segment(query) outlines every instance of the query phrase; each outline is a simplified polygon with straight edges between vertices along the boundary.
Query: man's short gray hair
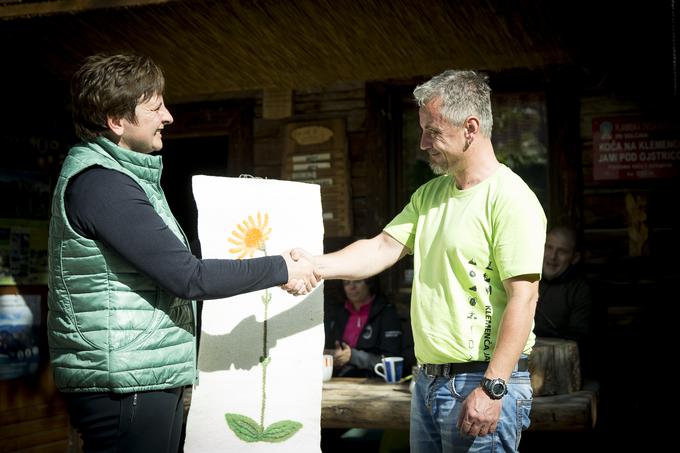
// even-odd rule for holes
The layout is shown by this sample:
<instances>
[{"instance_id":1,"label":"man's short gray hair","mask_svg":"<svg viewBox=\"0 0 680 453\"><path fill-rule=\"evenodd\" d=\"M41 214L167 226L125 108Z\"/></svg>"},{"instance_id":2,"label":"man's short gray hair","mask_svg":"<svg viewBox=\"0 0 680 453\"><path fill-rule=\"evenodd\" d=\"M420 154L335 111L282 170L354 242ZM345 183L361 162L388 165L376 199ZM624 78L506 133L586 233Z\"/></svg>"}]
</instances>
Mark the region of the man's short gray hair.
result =
<instances>
[{"instance_id":1,"label":"man's short gray hair","mask_svg":"<svg viewBox=\"0 0 680 453\"><path fill-rule=\"evenodd\" d=\"M492 134L493 120L490 96L491 90L488 84L488 76L467 70L447 70L415 88L414 95L420 107L439 97L442 101L441 112L444 118L448 120L451 125L461 128L466 118L472 116L479 118L481 133L490 139Z\"/></svg>"}]
</instances>

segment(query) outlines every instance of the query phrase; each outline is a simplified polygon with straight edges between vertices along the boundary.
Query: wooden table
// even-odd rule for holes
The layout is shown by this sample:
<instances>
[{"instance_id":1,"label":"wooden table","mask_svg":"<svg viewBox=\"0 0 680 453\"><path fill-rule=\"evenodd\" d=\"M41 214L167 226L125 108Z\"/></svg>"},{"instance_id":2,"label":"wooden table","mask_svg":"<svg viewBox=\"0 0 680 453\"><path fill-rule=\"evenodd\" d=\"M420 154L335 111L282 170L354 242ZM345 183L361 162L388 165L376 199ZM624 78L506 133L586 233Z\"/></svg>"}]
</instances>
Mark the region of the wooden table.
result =
<instances>
[{"instance_id":1,"label":"wooden table","mask_svg":"<svg viewBox=\"0 0 680 453\"><path fill-rule=\"evenodd\" d=\"M334 378L323 384L321 420L321 426L325 428L368 428L409 430L409 424L411 395L406 384L389 385L378 379L356 378ZM575 431L592 429L596 421L598 386L594 384L585 384L582 390L561 395L539 396L534 398L531 414L532 423L530 431Z\"/></svg>"},{"instance_id":2,"label":"wooden table","mask_svg":"<svg viewBox=\"0 0 680 453\"><path fill-rule=\"evenodd\" d=\"M411 395L408 388L408 384L388 384L380 379L356 378L334 378L323 384L321 420L322 428L347 428L408 429L409 424Z\"/></svg>"}]
</instances>

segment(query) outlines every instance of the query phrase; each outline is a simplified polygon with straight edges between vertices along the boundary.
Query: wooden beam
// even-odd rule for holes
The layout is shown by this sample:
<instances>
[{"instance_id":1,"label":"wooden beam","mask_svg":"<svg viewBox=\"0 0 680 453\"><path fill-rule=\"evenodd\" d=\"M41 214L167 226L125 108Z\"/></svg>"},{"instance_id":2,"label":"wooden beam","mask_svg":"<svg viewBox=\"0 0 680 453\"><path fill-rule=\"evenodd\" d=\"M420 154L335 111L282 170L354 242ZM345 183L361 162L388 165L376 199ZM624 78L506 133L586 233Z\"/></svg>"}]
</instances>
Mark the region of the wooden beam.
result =
<instances>
[{"instance_id":1,"label":"wooden beam","mask_svg":"<svg viewBox=\"0 0 680 453\"><path fill-rule=\"evenodd\" d=\"M19 4L15 4L0 6L0 19L8 20L13 19L67 13L76 13L90 10L112 8L142 6L168 3L178 1L176 0L58 0L56 1L46 1L34 3Z\"/></svg>"}]
</instances>

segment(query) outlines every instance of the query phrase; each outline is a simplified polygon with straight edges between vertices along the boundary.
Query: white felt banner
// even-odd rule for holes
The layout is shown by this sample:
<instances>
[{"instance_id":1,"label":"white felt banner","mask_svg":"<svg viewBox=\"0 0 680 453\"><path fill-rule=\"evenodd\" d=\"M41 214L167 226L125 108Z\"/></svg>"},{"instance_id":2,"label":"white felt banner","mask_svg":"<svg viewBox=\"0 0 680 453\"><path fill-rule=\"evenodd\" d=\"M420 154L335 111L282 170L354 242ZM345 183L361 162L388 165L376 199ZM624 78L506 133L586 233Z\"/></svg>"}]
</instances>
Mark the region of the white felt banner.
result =
<instances>
[{"instance_id":1,"label":"white felt banner","mask_svg":"<svg viewBox=\"0 0 680 453\"><path fill-rule=\"evenodd\" d=\"M185 452L243 451L252 452L319 452L323 342L323 288L320 284L309 296L293 296L276 287L224 299L203 302L202 328L198 366L201 380L194 389L187 425ZM319 185L273 180L195 176L192 182L198 213L198 230L203 258L245 258L279 254L293 247L302 247L314 254L323 252L323 225Z\"/></svg>"}]
</instances>

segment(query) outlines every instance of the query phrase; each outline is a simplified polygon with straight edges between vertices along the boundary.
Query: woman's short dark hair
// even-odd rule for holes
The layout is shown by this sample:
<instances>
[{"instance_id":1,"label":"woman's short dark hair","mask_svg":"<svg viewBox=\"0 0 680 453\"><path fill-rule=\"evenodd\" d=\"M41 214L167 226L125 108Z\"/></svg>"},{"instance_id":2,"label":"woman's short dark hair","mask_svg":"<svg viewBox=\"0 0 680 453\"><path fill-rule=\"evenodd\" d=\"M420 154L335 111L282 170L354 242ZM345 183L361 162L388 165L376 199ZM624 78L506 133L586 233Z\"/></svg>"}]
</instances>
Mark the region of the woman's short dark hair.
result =
<instances>
[{"instance_id":1,"label":"woman's short dark hair","mask_svg":"<svg viewBox=\"0 0 680 453\"><path fill-rule=\"evenodd\" d=\"M368 287L370 295L376 295L382 292L381 291L378 276L373 276L362 280L366 283ZM344 279L340 289L343 303L346 297L344 291Z\"/></svg>"},{"instance_id":2,"label":"woman's short dark hair","mask_svg":"<svg viewBox=\"0 0 680 453\"><path fill-rule=\"evenodd\" d=\"M135 106L164 91L164 77L161 69L147 56L131 54L98 54L86 58L85 62L74 74L71 85L73 120L76 134L81 140L88 141L108 131L107 118L123 118L136 123Z\"/></svg>"}]
</instances>

